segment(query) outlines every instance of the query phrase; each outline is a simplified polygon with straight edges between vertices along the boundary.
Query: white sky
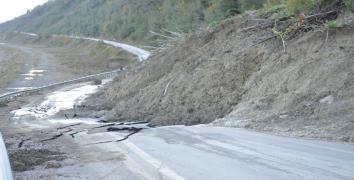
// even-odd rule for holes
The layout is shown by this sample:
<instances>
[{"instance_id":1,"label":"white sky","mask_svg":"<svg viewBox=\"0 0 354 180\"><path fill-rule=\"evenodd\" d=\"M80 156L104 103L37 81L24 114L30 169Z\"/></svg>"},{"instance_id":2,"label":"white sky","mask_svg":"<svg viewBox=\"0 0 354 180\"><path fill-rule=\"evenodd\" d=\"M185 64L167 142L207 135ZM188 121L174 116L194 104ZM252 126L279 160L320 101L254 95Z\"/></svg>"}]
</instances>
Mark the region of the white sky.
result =
<instances>
[{"instance_id":1,"label":"white sky","mask_svg":"<svg viewBox=\"0 0 354 180\"><path fill-rule=\"evenodd\" d=\"M0 0L0 23L7 21L26 13L28 11L26 10L31 10L38 5L40 5L46 2L48 0Z\"/></svg>"}]
</instances>

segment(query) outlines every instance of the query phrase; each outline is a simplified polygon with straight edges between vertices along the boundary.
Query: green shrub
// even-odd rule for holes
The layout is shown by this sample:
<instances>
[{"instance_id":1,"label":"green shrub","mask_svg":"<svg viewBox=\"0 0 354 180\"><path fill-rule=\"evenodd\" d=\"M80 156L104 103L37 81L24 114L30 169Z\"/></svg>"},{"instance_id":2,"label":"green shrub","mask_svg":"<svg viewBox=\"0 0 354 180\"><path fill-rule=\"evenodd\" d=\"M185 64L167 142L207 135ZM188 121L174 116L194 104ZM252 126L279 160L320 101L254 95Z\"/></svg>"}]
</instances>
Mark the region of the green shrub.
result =
<instances>
[{"instance_id":1,"label":"green shrub","mask_svg":"<svg viewBox=\"0 0 354 180\"><path fill-rule=\"evenodd\" d=\"M267 0L264 5L265 8L269 10L274 8L275 7L279 6L280 5L284 4L284 0Z\"/></svg>"},{"instance_id":2,"label":"green shrub","mask_svg":"<svg viewBox=\"0 0 354 180\"><path fill-rule=\"evenodd\" d=\"M288 14L294 16L292 15L297 15L301 13L301 12L305 12L315 7L319 2L315 0L288 0L286 4Z\"/></svg>"},{"instance_id":3,"label":"green shrub","mask_svg":"<svg viewBox=\"0 0 354 180\"><path fill-rule=\"evenodd\" d=\"M264 4L264 8L260 11L259 10L259 15L270 15L270 19L276 20L280 20L285 18L289 18L289 16L287 12L285 4L281 1L277 1L277 2L273 0L271 1L268 0L267 3Z\"/></svg>"},{"instance_id":4,"label":"green shrub","mask_svg":"<svg viewBox=\"0 0 354 180\"><path fill-rule=\"evenodd\" d=\"M354 0L344 0L344 2L347 8L353 12L354 12Z\"/></svg>"},{"instance_id":5,"label":"green shrub","mask_svg":"<svg viewBox=\"0 0 354 180\"><path fill-rule=\"evenodd\" d=\"M332 29L340 27L339 26L336 21L332 20L330 21L326 21L324 25L326 29Z\"/></svg>"},{"instance_id":6,"label":"green shrub","mask_svg":"<svg viewBox=\"0 0 354 180\"><path fill-rule=\"evenodd\" d=\"M240 4L240 11L243 12L249 10L254 10L262 8L262 7L265 2L265 0L239 0Z\"/></svg>"},{"instance_id":7,"label":"green shrub","mask_svg":"<svg viewBox=\"0 0 354 180\"><path fill-rule=\"evenodd\" d=\"M97 43L98 46L101 47L105 47L106 45L103 40L99 40Z\"/></svg>"},{"instance_id":8,"label":"green shrub","mask_svg":"<svg viewBox=\"0 0 354 180\"><path fill-rule=\"evenodd\" d=\"M210 24L213 23L218 23L228 17L233 16L240 13L240 5L239 1L235 0L210 0L206 9L205 12L206 21Z\"/></svg>"},{"instance_id":9,"label":"green shrub","mask_svg":"<svg viewBox=\"0 0 354 180\"><path fill-rule=\"evenodd\" d=\"M276 5L278 6L273 6L275 7L271 9L273 13L271 17L269 18L276 20L281 20L285 18L290 18L288 14L287 13L286 7L283 5Z\"/></svg>"}]
</instances>

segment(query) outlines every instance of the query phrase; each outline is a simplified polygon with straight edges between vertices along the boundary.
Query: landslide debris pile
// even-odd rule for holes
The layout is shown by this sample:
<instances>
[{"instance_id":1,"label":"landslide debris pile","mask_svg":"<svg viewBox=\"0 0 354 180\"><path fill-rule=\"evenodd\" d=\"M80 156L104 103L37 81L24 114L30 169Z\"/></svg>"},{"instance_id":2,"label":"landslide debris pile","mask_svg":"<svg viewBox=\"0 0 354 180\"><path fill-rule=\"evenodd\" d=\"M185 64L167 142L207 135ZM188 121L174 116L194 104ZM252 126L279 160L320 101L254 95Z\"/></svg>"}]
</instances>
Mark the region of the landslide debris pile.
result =
<instances>
[{"instance_id":1,"label":"landslide debris pile","mask_svg":"<svg viewBox=\"0 0 354 180\"><path fill-rule=\"evenodd\" d=\"M274 13L270 15L252 12L226 21L219 26L194 35L174 47L152 56L146 65L130 69L115 80L113 84L102 93L97 94L87 101L83 107L87 110L101 111L110 121L126 121L147 120L156 125L172 125L179 124L190 125L213 122L214 125L248 128L296 136L304 136L354 142L354 40L353 13L337 8L332 12L327 11L317 12L304 18L273 20Z\"/></svg>"}]
</instances>

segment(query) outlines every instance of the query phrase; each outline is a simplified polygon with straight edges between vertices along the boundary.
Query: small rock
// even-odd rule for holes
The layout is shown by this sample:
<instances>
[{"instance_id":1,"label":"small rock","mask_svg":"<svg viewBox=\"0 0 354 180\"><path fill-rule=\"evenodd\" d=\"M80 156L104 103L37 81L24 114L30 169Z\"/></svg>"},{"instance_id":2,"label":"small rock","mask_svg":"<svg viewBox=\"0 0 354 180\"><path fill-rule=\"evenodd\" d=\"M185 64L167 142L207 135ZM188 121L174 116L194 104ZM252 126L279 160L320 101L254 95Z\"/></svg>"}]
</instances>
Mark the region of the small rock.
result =
<instances>
[{"instance_id":1,"label":"small rock","mask_svg":"<svg viewBox=\"0 0 354 180\"><path fill-rule=\"evenodd\" d=\"M26 171L28 169L24 163L17 161L13 161L12 164L14 172L15 171L20 171L18 172Z\"/></svg>"},{"instance_id":2,"label":"small rock","mask_svg":"<svg viewBox=\"0 0 354 180\"><path fill-rule=\"evenodd\" d=\"M279 116L280 119L284 119L289 117L289 115L285 114Z\"/></svg>"},{"instance_id":3,"label":"small rock","mask_svg":"<svg viewBox=\"0 0 354 180\"><path fill-rule=\"evenodd\" d=\"M285 132L291 132L293 130L290 128L286 128L281 131Z\"/></svg>"},{"instance_id":4,"label":"small rock","mask_svg":"<svg viewBox=\"0 0 354 180\"><path fill-rule=\"evenodd\" d=\"M342 137L341 136L340 140L345 142L349 142L350 141L350 137L346 136Z\"/></svg>"},{"instance_id":5,"label":"small rock","mask_svg":"<svg viewBox=\"0 0 354 180\"><path fill-rule=\"evenodd\" d=\"M334 98L331 94L330 96L328 96L320 100L320 103L325 104L332 104L334 102Z\"/></svg>"},{"instance_id":6,"label":"small rock","mask_svg":"<svg viewBox=\"0 0 354 180\"><path fill-rule=\"evenodd\" d=\"M63 166L59 163L55 162L48 162L45 168L47 169L54 168L59 168Z\"/></svg>"},{"instance_id":7,"label":"small rock","mask_svg":"<svg viewBox=\"0 0 354 180\"><path fill-rule=\"evenodd\" d=\"M95 85L99 85L102 84L102 80L95 80L94 83Z\"/></svg>"}]
</instances>

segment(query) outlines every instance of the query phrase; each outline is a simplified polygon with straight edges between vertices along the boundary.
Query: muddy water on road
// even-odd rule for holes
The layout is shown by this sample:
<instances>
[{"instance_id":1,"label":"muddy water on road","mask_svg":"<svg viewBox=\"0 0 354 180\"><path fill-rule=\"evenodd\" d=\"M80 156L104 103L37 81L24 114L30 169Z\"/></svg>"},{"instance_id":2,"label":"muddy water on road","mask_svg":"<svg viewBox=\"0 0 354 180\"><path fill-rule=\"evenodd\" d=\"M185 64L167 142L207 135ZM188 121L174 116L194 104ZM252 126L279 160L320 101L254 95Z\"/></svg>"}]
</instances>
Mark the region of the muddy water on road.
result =
<instances>
[{"instance_id":1,"label":"muddy water on road","mask_svg":"<svg viewBox=\"0 0 354 180\"><path fill-rule=\"evenodd\" d=\"M23 149L28 149L32 151L43 151L58 152L60 156L64 155L67 159L59 161L51 161L38 165L25 168L28 170L15 172L15 178L19 178L24 180L45 179L116 179L116 177L125 177L129 179L139 179L128 169L123 164L125 156L118 147L106 149L104 144L94 145L96 143L102 141L111 141L113 142L126 136L127 132L106 132L108 127L102 128L97 128L108 124L98 122L98 119L70 118L57 118L56 114L60 111L70 109L75 105L80 104L87 97L91 94L97 91L111 80L104 80L102 85L94 85L90 83L83 83L66 87L51 93L46 96L38 103L31 103L11 112L12 116L10 128L23 129L18 135L8 134L8 141L10 144L10 153L15 153L19 154L25 158L31 158L31 154L23 154ZM46 168L53 165L58 165L58 168ZM42 155L41 155L41 159L51 159ZM12 136L18 136L17 139ZM19 160L21 164L21 157ZM18 169L18 166L14 166Z\"/></svg>"},{"instance_id":2,"label":"muddy water on road","mask_svg":"<svg viewBox=\"0 0 354 180\"><path fill-rule=\"evenodd\" d=\"M78 122L91 124L99 120L87 119L77 119L73 118L69 119L59 119L53 117L59 112L65 110L72 109L76 105L81 103L90 95L94 93L101 87L105 84L111 81L111 79L106 79L108 80L104 80L102 85L95 85L91 83L83 83L67 87L61 89L51 93L46 97L44 101L39 104L35 105L31 104L20 108L11 112L15 123L19 123L22 122L27 124L31 124L36 127L50 126L54 123L55 124L59 124L78 123Z\"/></svg>"}]
</instances>

